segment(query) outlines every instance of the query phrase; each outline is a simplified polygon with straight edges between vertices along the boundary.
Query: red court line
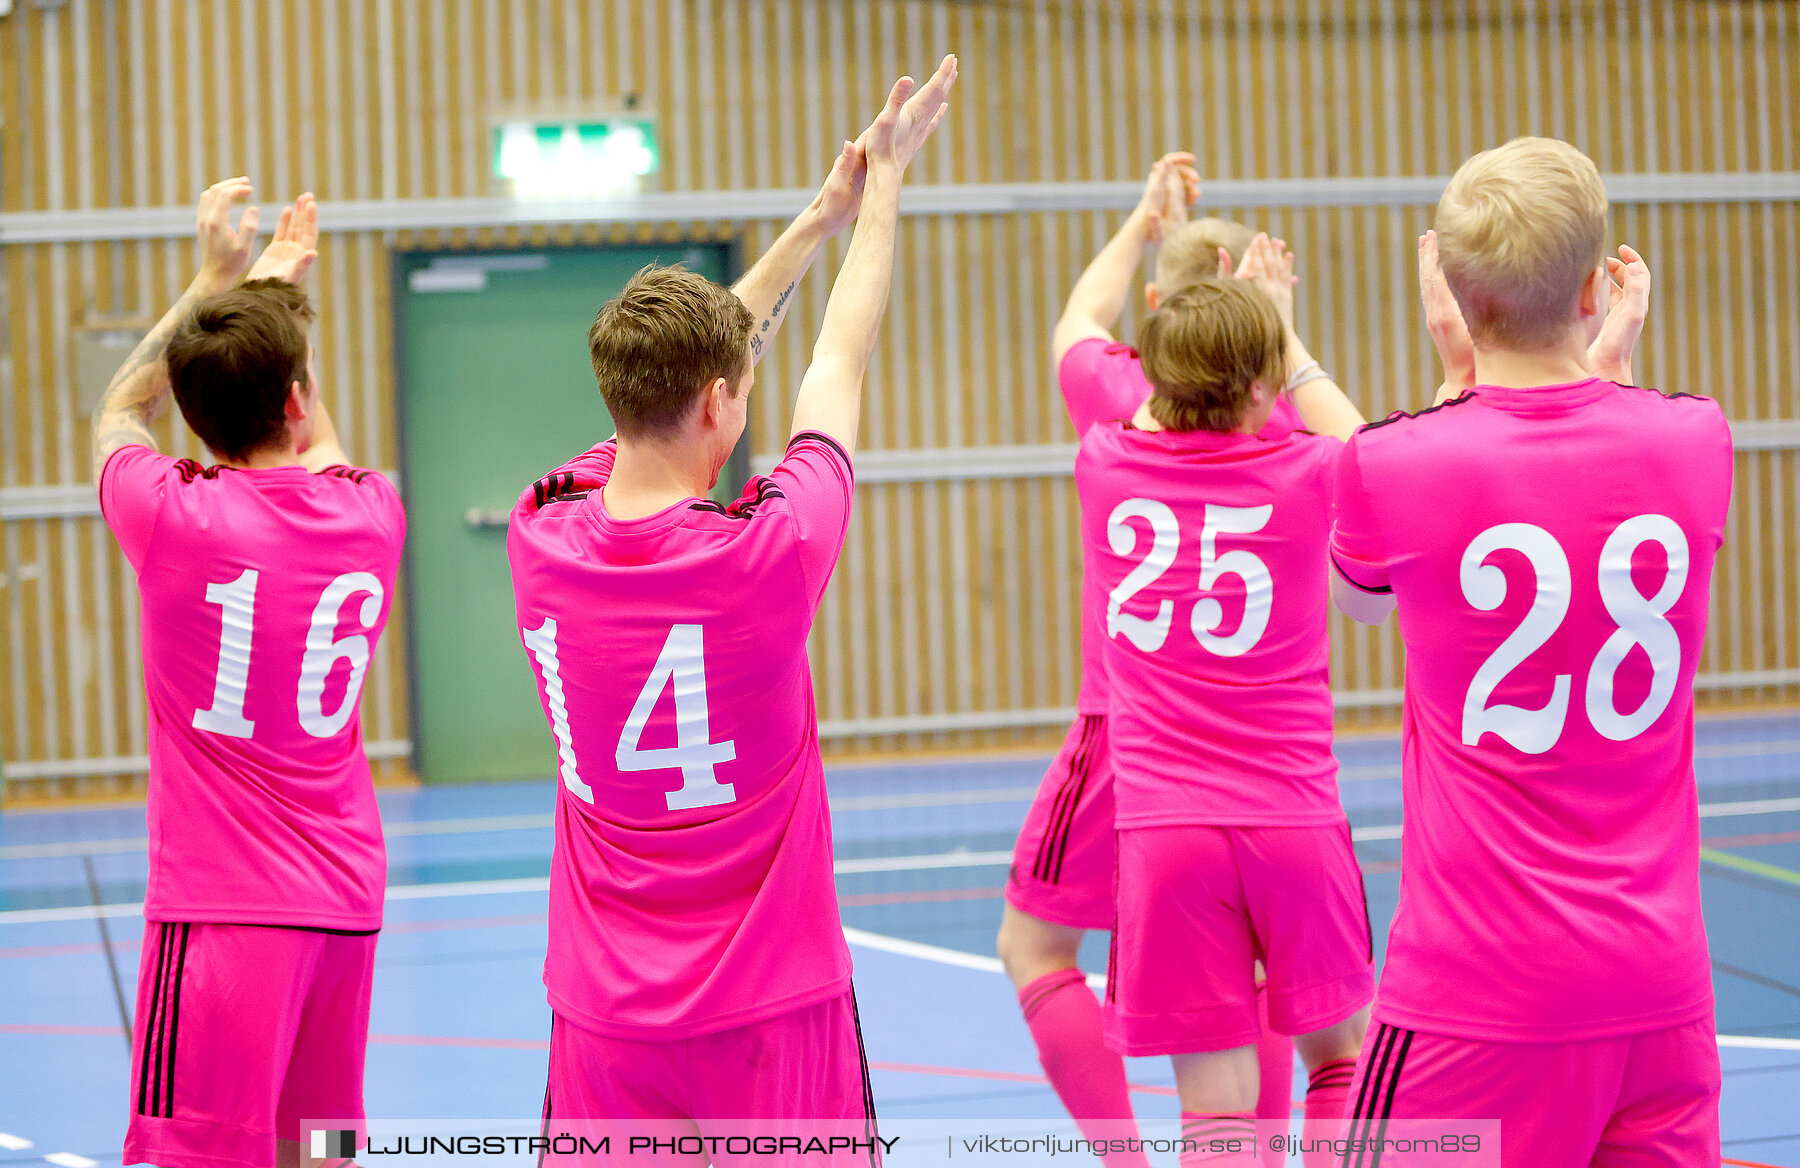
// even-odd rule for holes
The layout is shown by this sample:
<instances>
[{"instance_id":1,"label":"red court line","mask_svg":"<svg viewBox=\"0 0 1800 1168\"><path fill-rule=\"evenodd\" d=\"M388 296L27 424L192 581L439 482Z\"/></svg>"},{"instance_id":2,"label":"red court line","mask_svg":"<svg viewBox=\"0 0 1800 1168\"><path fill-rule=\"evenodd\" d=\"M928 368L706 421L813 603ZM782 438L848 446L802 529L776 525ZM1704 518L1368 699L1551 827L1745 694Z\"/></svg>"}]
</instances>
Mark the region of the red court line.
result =
<instances>
[{"instance_id":1,"label":"red court line","mask_svg":"<svg viewBox=\"0 0 1800 1168\"><path fill-rule=\"evenodd\" d=\"M497 1038L369 1034L370 1043L393 1045L539 1050L548 1051L550 1043L546 1040L536 1040Z\"/></svg>"},{"instance_id":2,"label":"red court line","mask_svg":"<svg viewBox=\"0 0 1800 1168\"><path fill-rule=\"evenodd\" d=\"M0 1034L48 1035L67 1036L121 1036L125 1033L121 1027L23 1024L0 1024Z\"/></svg>"},{"instance_id":3,"label":"red court line","mask_svg":"<svg viewBox=\"0 0 1800 1168\"><path fill-rule=\"evenodd\" d=\"M1777 1166L1769 1165L1755 1162L1726 1158L1722 1160L1722 1165L1735 1166L1738 1168L1777 1168Z\"/></svg>"},{"instance_id":4,"label":"red court line","mask_svg":"<svg viewBox=\"0 0 1800 1168\"><path fill-rule=\"evenodd\" d=\"M382 932L392 934L404 934L471 929L516 927L542 925L548 918L542 913L507 916L450 918L410 921L387 922ZM101 953L103 948L99 942L0 948L0 960ZM137 948L136 940L123 938L114 942L114 951L122 952Z\"/></svg>"},{"instance_id":5,"label":"red court line","mask_svg":"<svg viewBox=\"0 0 1800 1168\"><path fill-rule=\"evenodd\" d=\"M548 1040L446 1036L369 1034L369 1042L386 1045L503 1049L548 1051ZM889 1072L1049 1085L1049 1080L1042 1075L981 1069L881 1062L869 1062L870 1069ZM16 1034L78 1036L119 1036L124 1033L120 1027L16 1024L0 1024L0 1034ZM1138 1093L1173 1097L1178 1093L1171 1087L1131 1083L1130 1090Z\"/></svg>"},{"instance_id":6,"label":"red court line","mask_svg":"<svg viewBox=\"0 0 1800 1168\"><path fill-rule=\"evenodd\" d=\"M1788 843L1800 841L1800 831L1778 832L1702 839L1701 846L1719 849L1724 849Z\"/></svg>"}]
</instances>

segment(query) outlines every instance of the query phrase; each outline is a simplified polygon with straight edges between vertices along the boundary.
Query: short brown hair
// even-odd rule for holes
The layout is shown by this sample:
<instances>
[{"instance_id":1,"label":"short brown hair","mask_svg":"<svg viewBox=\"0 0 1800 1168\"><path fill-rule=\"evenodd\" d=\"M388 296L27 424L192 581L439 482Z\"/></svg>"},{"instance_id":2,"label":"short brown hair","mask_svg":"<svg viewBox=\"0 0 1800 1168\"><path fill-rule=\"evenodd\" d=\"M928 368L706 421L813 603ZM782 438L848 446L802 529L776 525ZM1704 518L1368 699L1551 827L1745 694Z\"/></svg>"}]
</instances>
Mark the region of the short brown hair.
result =
<instances>
[{"instance_id":1,"label":"short brown hair","mask_svg":"<svg viewBox=\"0 0 1800 1168\"><path fill-rule=\"evenodd\" d=\"M1145 319L1137 334L1143 372L1155 390L1148 404L1151 415L1167 430L1228 432L1238 426L1251 402L1251 386L1260 380L1273 391L1280 388L1284 357L1282 323L1271 300L1240 279L1214 277L1176 293Z\"/></svg>"},{"instance_id":2,"label":"short brown hair","mask_svg":"<svg viewBox=\"0 0 1800 1168\"><path fill-rule=\"evenodd\" d=\"M755 318L733 292L685 268L649 265L638 272L620 294L601 308L589 332L590 356L601 394L618 432L628 438L672 430L689 414L702 392L715 378L726 377L734 392L748 365L748 342Z\"/></svg>"},{"instance_id":3,"label":"short brown hair","mask_svg":"<svg viewBox=\"0 0 1800 1168\"><path fill-rule=\"evenodd\" d=\"M285 426L285 405L290 384L307 382L308 328L315 314L302 288L277 279L258 279L200 301L176 329L164 353L173 394L188 425L212 452L238 462L260 449L280 442Z\"/></svg>"},{"instance_id":4,"label":"short brown hair","mask_svg":"<svg viewBox=\"0 0 1800 1168\"><path fill-rule=\"evenodd\" d=\"M1167 296L1193 286L1205 279L1231 276L1255 234L1248 226L1215 217L1208 217L1182 225L1165 238L1156 256L1155 280L1159 295ZM1226 249L1234 265L1233 271L1220 271L1217 255L1221 247Z\"/></svg>"},{"instance_id":5,"label":"short brown hair","mask_svg":"<svg viewBox=\"0 0 1800 1168\"><path fill-rule=\"evenodd\" d=\"M1608 226L1608 199L1594 163L1573 146L1557 139L1525 137L1473 156L1457 170L1440 201L1435 224L1445 278L1475 339L1504 348L1534 350L1557 344L1568 328L1574 301L1583 284L1602 262Z\"/></svg>"}]
</instances>

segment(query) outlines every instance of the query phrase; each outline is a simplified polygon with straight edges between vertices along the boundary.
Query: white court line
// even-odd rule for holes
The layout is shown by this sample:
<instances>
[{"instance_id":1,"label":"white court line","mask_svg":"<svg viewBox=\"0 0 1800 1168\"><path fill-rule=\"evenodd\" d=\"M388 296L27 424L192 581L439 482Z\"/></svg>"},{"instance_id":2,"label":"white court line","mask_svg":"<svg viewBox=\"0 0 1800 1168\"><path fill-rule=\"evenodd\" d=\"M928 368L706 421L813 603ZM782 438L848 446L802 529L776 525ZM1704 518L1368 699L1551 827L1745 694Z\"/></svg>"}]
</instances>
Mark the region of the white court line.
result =
<instances>
[{"instance_id":1,"label":"white court line","mask_svg":"<svg viewBox=\"0 0 1800 1168\"><path fill-rule=\"evenodd\" d=\"M833 811L872 811L935 807L952 807L1027 801L1037 792L1034 787L1012 787L885 796L854 796L830 801ZM548 828L555 822L552 814L458 818L395 823L384 827L384 834L392 838ZM0 861L143 852L147 849L147 838L130 838L0 846ZM1800 798L1774 799L1700 805L1700 817L1774 813L1800 810ZM1399 777L1398 768L1384 767L1342 768L1339 777L1347 782ZM1360 828L1356 839L1394 839L1398 834L1359 834L1364 831L1383 832L1388 828Z\"/></svg>"},{"instance_id":2,"label":"white court line","mask_svg":"<svg viewBox=\"0 0 1800 1168\"><path fill-rule=\"evenodd\" d=\"M837 875L988 866L1005 866L1011 863L1013 852L1009 849L1004 851L971 852L961 851L926 855L866 857L835 861L833 872Z\"/></svg>"},{"instance_id":3,"label":"white court line","mask_svg":"<svg viewBox=\"0 0 1800 1168\"><path fill-rule=\"evenodd\" d=\"M1768 1037L1717 1035L1718 1045L1723 1048L1770 1050L1800 1051L1800 1039L1792 1039Z\"/></svg>"},{"instance_id":4,"label":"white court line","mask_svg":"<svg viewBox=\"0 0 1800 1168\"><path fill-rule=\"evenodd\" d=\"M1004 966L998 958L971 954L963 951L882 935L844 926L843 931L846 940L849 944L892 954L990 973L1004 973ZM1103 991L1107 982L1103 974L1089 974L1086 979L1089 986Z\"/></svg>"},{"instance_id":5,"label":"white court line","mask_svg":"<svg viewBox=\"0 0 1800 1168\"><path fill-rule=\"evenodd\" d=\"M65 1152L57 1152L43 1156L44 1160L61 1168L97 1168L98 1161L77 1154Z\"/></svg>"},{"instance_id":6,"label":"white court line","mask_svg":"<svg viewBox=\"0 0 1800 1168\"><path fill-rule=\"evenodd\" d=\"M22 1150L34 1146L32 1141L4 1132L0 1132L0 1149L11 1151Z\"/></svg>"},{"instance_id":7,"label":"white court line","mask_svg":"<svg viewBox=\"0 0 1800 1168\"><path fill-rule=\"evenodd\" d=\"M854 858L834 862L834 873L841 875L1009 865L1011 851L961 852L922 855ZM547 891L549 878L523 878L517 879L390 886L385 895L388 901L426 899L472 895ZM141 915L142 903L122 904L0 911L0 925L55 922ZM1700 818L1743 816L1800 811L1800 797L1699 805ZM1401 839L1401 824L1353 827L1352 839L1361 842Z\"/></svg>"}]
</instances>

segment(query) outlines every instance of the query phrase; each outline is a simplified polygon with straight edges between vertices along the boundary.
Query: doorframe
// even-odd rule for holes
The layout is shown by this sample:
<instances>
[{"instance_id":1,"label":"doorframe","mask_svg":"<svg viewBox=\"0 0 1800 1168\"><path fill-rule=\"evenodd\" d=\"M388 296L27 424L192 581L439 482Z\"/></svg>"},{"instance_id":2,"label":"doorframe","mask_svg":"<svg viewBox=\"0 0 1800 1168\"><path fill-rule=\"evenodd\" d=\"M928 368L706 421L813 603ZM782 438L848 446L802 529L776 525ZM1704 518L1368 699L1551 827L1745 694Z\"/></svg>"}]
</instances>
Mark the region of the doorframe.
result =
<instances>
[{"instance_id":1,"label":"doorframe","mask_svg":"<svg viewBox=\"0 0 1800 1168\"><path fill-rule=\"evenodd\" d=\"M405 355L407 284L407 260L416 256L589 252L623 246L642 246L633 240L619 243L488 246L394 246L387 249L390 317L390 362L394 395L394 428L402 507L410 514L412 500L407 451L407 413L409 398ZM403 558L401 591L405 605L404 687L410 748L405 762L415 777L421 774L418 761L423 745L417 732L419 705L417 648L418 614L409 554ZM723 246L729 286L735 284L747 270L743 231L734 229L726 239L691 238L670 241L673 246ZM752 474L749 435L753 429L747 421L745 431L722 472L721 482L733 485L732 495L739 492Z\"/></svg>"}]
</instances>

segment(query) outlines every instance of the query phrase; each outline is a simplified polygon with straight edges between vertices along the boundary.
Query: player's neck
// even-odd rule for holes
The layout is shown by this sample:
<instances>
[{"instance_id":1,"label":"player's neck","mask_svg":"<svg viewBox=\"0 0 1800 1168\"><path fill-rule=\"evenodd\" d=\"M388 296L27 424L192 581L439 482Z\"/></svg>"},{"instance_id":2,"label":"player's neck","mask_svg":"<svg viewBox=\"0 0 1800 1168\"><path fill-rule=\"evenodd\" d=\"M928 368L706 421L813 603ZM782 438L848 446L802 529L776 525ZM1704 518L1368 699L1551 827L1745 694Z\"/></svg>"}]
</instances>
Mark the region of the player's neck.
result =
<instances>
[{"instance_id":1,"label":"player's neck","mask_svg":"<svg viewBox=\"0 0 1800 1168\"><path fill-rule=\"evenodd\" d=\"M240 470L270 469L283 467L304 465L301 454L291 443L280 447L265 447L251 452L242 459L229 458L213 452L215 459L220 465Z\"/></svg>"},{"instance_id":2,"label":"player's neck","mask_svg":"<svg viewBox=\"0 0 1800 1168\"><path fill-rule=\"evenodd\" d=\"M1549 349L1528 351L1475 347L1476 384L1512 388L1528 388L1569 384L1582 381L1592 376L1586 357L1586 348L1578 336L1572 335L1561 344Z\"/></svg>"},{"instance_id":3,"label":"player's neck","mask_svg":"<svg viewBox=\"0 0 1800 1168\"><path fill-rule=\"evenodd\" d=\"M647 517L690 498L705 498L714 476L703 451L696 444L631 441L620 438L612 471L601 495L607 513L615 518L628 520Z\"/></svg>"}]
</instances>

